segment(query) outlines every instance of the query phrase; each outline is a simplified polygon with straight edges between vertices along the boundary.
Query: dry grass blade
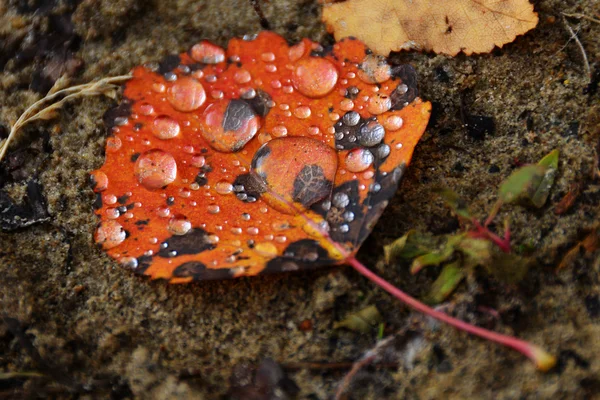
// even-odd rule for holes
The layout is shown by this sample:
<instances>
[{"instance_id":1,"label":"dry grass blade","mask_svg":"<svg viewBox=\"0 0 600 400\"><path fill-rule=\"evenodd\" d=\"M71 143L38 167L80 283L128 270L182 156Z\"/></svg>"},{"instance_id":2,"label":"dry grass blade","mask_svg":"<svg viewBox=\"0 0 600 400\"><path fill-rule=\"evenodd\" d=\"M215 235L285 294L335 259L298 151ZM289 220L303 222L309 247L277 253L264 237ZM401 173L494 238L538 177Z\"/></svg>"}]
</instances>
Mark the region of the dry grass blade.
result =
<instances>
[{"instance_id":1,"label":"dry grass blade","mask_svg":"<svg viewBox=\"0 0 600 400\"><path fill-rule=\"evenodd\" d=\"M92 96L102 94L112 96L119 87L114 84L130 79L132 75L123 75L121 76L108 77L100 80L57 90L65 82L61 80L56 82L60 84L52 88L46 96L29 106L20 116L12 127L8 136L4 142L0 144L0 162L4 157L10 144L20 129L25 125L35 120L45 120L55 118L57 110L61 108L66 102L77 97Z\"/></svg>"},{"instance_id":2,"label":"dry grass blade","mask_svg":"<svg viewBox=\"0 0 600 400\"><path fill-rule=\"evenodd\" d=\"M563 15L563 22L570 34L572 39L576 42L581 52L587 76L590 81L592 80L592 74L591 69L586 51L578 37L574 31L568 23L565 17Z\"/></svg>"}]
</instances>

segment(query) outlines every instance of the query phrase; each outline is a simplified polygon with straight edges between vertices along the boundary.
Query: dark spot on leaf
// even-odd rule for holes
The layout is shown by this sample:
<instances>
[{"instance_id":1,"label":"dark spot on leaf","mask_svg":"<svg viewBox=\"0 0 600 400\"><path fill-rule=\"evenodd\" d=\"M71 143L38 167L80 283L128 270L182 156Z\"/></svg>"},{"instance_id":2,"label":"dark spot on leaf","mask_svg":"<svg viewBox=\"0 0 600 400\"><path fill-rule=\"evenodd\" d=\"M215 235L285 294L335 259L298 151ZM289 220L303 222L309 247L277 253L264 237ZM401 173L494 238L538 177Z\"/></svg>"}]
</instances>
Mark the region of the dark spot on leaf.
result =
<instances>
[{"instance_id":1,"label":"dark spot on leaf","mask_svg":"<svg viewBox=\"0 0 600 400\"><path fill-rule=\"evenodd\" d=\"M202 262L191 261L180 265L173 271L173 276L179 278L186 278L190 277L196 280L217 280L228 279L233 276L231 269L226 268L218 269L208 269Z\"/></svg>"},{"instance_id":2,"label":"dark spot on leaf","mask_svg":"<svg viewBox=\"0 0 600 400\"><path fill-rule=\"evenodd\" d=\"M417 75L415 69L411 66L407 64L395 66L392 69L393 77L398 78L402 81L390 95L393 110L399 110L412 102L419 94L417 83Z\"/></svg>"},{"instance_id":3,"label":"dark spot on leaf","mask_svg":"<svg viewBox=\"0 0 600 400\"><path fill-rule=\"evenodd\" d=\"M97 193L96 192L94 201L92 205L94 209L98 210L98 209L102 208L103 204L102 199L102 195L99 193Z\"/></svg>"},{"instance_id":4,"label":"dark spot on leaf","mask_svg":"<svg viewBox=\"0 0 600 400\"><path fill-rule=\"evenodd\" d=\"M270 104L272 100L269 94L257 88L255 97L247 101L250 105L255 113L259 116L263 118L267 116L270 110Z\"/></svg>"},{"instance_id":5,"label":"dark spot on leaf","mask_svg":"<svg viewBox=\"0 0 600 400\"><path fill-rule=\"evenodd\" d=\"M265 184L255 175L251 173L247 173L238 176L235 180L233 184L233 188L237 198L242 201L247 202L253 202L257 200L266 190Z\"/></svg>"},{"instance_id":6,"label":"dark spot on leaf","mask_svg":"<svg viewBox=\"0 0 600 400\"><path fill-rule=\"evenodd\" d=\"M131 197L125 194L117 198L117 201L121 204L126 204L129 199Z\"/></svg>"},{"instance_id":7,"label":"dark spot on leaf","mask_svg":"<svg viewBox=\"0 0 600 400\"><path fill-rule=\"evenodd\" d=\"M256 116L255 112L248 102L238 99L232 99L229 103L225 111L224 117L222 122L222 126L225 131L236 131L240 129L245 122Z\"/></svg>"},{"instance_id":8,"label":"dark spot on leaf","mask_svg":"<svg viewBox=\"0 0 600 400\"><path fill-rule=\"evenodd\" d=\"M187 234L183 235L172 236L161 244L161 248L157 255L164 258L176 257L182 255L198 254L204 251L213 249L216 246L208 241L206 231L200 228L195 228L188 232Z\"/></svg>"},{"instance_id":9,"label":"dark spot on leaf","mask_svg":"<svg viewBox=\"0 0 600 400\"><path fill-rule=\"evenodd\" d=\"M337 261L330 258L327 252L317 241L310 239L302 239L288 245L282 256L276 257L269 261L264 270L260 273L267 273L287 271L291 271L299 269L309 269L327 265L335 265Z\"/></svg>"},{"instance_id":10,"label":"dark spot on leaf","mask_svg":"<svg viewBox=\"0 0 600 400\"><path fill-rule=\"evenodd\" d=\"M330 194L332 189L332 182L325 178L323 170L319 165L314 164L312 165L305 165L295 179L293 185L293 192L292 197L294 201L301 203L304 207L308 207L321 200Z\"/></svg>"},{"instance_id":11,"label":"dark spot on leaf","mask_svg":"<svg viewBox=\"0 0 600 400\"><path fill-rule=\"evenodd\" d=\"M179 55L175 54L171 55L169 55L164 58L160 63L159 61L159 66L158 73L162 75L171 72L181 64L181 60Z\"/></svg>"}]
</instances>

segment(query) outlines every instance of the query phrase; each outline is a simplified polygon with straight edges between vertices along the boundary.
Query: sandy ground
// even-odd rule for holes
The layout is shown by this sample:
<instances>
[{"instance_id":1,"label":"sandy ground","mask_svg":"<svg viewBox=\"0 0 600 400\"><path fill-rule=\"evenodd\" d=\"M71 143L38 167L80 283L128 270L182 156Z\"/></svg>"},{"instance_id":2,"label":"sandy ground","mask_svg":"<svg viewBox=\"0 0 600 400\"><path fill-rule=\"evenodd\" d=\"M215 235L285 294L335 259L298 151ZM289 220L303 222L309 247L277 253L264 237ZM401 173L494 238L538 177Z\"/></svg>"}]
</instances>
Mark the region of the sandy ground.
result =
<instances>
[{"instance_id":1,"label":"sandy ground","mask_svg":"<svg viewBox=\"0 0 600 400\"><path fill-rule=\"evenodd\" d=\"M497 219L511 219L514 248L536 260L523 281L510 286L481 273L461 285L444 308L459 318L538 343L559 357L558 367L543 374L519 354L434 323L415 314L348 268L176 286L146 280L121 269L91 242L95 224L88 173L102 164L105 133L101 116L116 102L105 98L87 98L64 107L56 120L27 126L2 167L0 188L19 202L32 178L41 185L49 218L25 228L0 232L0 398L219 398L229 393L243 399L328 399L349 368L335 364L355 361L376 344L377 330L363 334L332 329L333 322L374 303L384 316L386 335L396 335L381 364L365 368L353 379L348 399L460 399L600 399L600 259L597 251L577 253L567 269L555 270L567 252L597 225L600 194L596 169L600 124L599 92L600 24L570 18L588 55L595 81L590 85L579 49L563 25L560 12L599 15L600 1L536 0L541 22L535 30L491 54L456 58L426 54L402 54L399 59L413 64L419 73L422 97L434 102L434 117L394 200L359 254L359 258L389 280L417 296L430 286L436 271L411 278L405 265L383 265L382 246L413 228L440 234L456 231L460 225L432 190L441 183L460 193L483 219L495 200L498 184L518 165L536 161L554 148L560 149L560 167L549 200L540 210L506 205ZM74 84L126 72L133 66L184 50L204 37L224 46L230 37L260 31L260 24L249 2L232 0L206 1L30 1L0 1L0 135L62 72L71 72ZM320 22L320 9L315 0L266 2L263 7L271 28L292 41L304 37L331 42ZM285 369L289 380L281 379L279 367L263 362L262 378L273 397L247 387L255 366L270 357ZM461 114L491 117L495 123L494 131L479 135L462 126ZM572 208L558 216L554 209L574 184L581 188ZM296 369L298 362L330 364L325 370L311 364ZM39 373L33 377L2 375L7 372ZM491 318L481 307L497 309L499 318Z\"/></svg>"}]
</instances>

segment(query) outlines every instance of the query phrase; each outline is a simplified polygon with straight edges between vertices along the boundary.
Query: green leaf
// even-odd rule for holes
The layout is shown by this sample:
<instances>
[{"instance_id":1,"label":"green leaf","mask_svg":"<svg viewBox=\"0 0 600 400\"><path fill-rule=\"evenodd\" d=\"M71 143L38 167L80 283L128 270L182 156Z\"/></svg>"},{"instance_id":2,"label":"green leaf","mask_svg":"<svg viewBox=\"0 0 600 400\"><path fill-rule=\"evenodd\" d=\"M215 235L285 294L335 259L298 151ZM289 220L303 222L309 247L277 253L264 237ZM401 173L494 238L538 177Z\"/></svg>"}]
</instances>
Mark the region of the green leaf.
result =
<instances>
[{"instance_id":1,"label":"green leaf","mask_svg":"<svg viewBox=\"0 0 600 400\"><path fill-rule=\"evenodd\" d=\"M420 256L414 259L411 265L411 273L414 274L418 273L423 268L429 266L434 266L439 265L450 259L453 255L457 244L464 238L464 234L450 235L441 247Z\"/></svg>"},{"instance_id":2,"label":"green leaf","mask_svg":"<svg viewBox=\"0 0 600 400\"><path fill-rule=\"evenodd\" d=\"M537 164L546 168L544 176L530 200L533 205L538 208L542 207L545 203L549 195L552 186L554 182L558 165L559 151L555 149L539 161Z\"/></svg>"},{"instance_id":3,"label":"green leaf","mask_svg":"<svg viewBox=\"0 0 600 400\"><path fill-rule=\"evenodd\" d=\"M440 274L436 280L432 285L428 294L424 300L430 304L436 304L445 300L458 286L464 277L464 274L459 261L456 261L444 266Z\"/></svg>"},{"instance_id":4,"label":"green leaf","mask_svg":"<svg viewBox=\"0 0 600 400\"><path fill-rule=\"evenodd\" d=\"M409 260L432 251L438 247L438 241L430 234L424 234L411 230L405 235L388 245L384 246L384 252L385 262L388 264L397 259L402 259Z\"/></svg>"},{"instance_id":5,"label":"green leaf","mask_svg":"<svg viewBox=\"0 0 600 400\"><path fill-rule=\"evenodd\" d=\"M507 178L501 183L499 190L499 198L505 203L509 203L526 198L531 199L536 192L545 175L547 168L541 165L527 165L516 170Z\"/></svg>"},{"instance_id":6,"label":"green leaf","mask_svg":"<svg viewBox=\"0 0 600 400\"><path fill-rule=\"evenodd\" d=\"M488 265L492 258L492 250L493 244L490 240L477 238L473 238L465 237L457 246L457 250L461 251L465 255L463 266L466 267L474 267L478 265Z\"/></svg>"},{"instance_id":7,"label":"green leaf","mask_svg":"<svg viewBox=\"0 0 600 400\"><path fill-rule=\"evenodd\" d=\"M438 195L440 195L446 204L448 206L459 216L469 220L473 218L468 208L468 203L463 199L455 192L448 188L439 188L434 190Z\"/></svg>"},{"instance_id":8,"label":"green leaf","mask_svg":"<svg viewBox=\"0 0 600 400\"><path fill-rule=\"evenodd\" d=\"M375 305L371 305L355 313L349 314L346 318L341 321L334 323L333 328L336 329L345 328L354 331L365 333L369 332L371 328L379 324L383 319Z\"/></svg>"}]
</instances>

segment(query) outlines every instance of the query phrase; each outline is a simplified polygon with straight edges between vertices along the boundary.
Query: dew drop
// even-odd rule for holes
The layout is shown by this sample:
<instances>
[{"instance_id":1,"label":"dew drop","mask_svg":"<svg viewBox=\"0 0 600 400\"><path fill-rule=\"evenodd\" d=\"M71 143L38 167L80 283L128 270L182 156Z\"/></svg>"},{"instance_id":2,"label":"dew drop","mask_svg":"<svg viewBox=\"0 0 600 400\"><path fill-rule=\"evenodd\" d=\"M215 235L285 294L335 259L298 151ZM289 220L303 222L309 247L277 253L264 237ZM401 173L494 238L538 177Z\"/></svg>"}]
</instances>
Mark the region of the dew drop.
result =
<instances>
[{"instance_id":1,"label":"dew drop","mask_svg":"<svg viewBox=\"0 0 600 400\"><path fill-rule=\"evenodd\" d=\"M212 214L216 214L220 212L220 208L219 206L215 204L212 204L207 207L207 211Z\"/></svg>"},{"instance_id":2,"label":"dew drop","mask_svg":"<svg viewBox=\"0 0 600 400\"><path fill-rule=\"evenodd\" d=\"M166 90L166 86L162 83L154 83L152 86L152 88L155 92L160 93L164 93Z\"/></svg>"},{"instance_id":3,"label":"dew drop","mask_svg":"<svg viewBox=\"0 0 600 400\"><path fill-rule=\"evenodd\" d=\"M287 136L287 129L285 126L281 125L276 125L272 130L272 135L275 137L283 137Z\"/></svg>"},{"instance_id":4,"label":"dew drop","mask_svg":"<svg viewBox=\"0 0 600 400\"><path fill-rule=\"evenodd\" d=\"M383 113L387 111L391 108L392 104L391 97L379 94L374 94L376 95L371 96L367 104L367 111L374 115L378 115Z\"/></svg>"},{"instance_id":5,"label":"dew drop","mask_svg":"<svg viewBox=\"0 0 600 400\"><path fill-rule=\"evenodd\" d=\"M358 76L363 82L371 84L378 83L382 83L390 79L392 75L392 70L385 57L373 55L367 55L363 60L363 62L359 65Z\"/></svg>"},{"instance_id":6,"label":"dew drop","mask_svg":"<svg viewBox=\"0 0 600 400\"><path fill-rule=\"evenodd\" d=\"M167 95L167 99L174 109L183 112L190 112L196 110L202 106L206 100L206 94L203 85L195 79L190 77L185 77L175 82L169 89Z\"/></svg>"},{"instance_id":7,"label":"dew drop","mask_svg":"<svg viewBox=\"0 0 600 400\"><path fill-rule=\"evenodd\" d=\"M222 48L211 43L207 41L202 41L191 48L190 52L190 56L196 61L207 64L215 64L223 62L225 58L225 52Z\"/></svg>"},{"instance_id":8,"label":"dew drop","mask_svg":"<svg viewBox=\"0 0 600 400\"><path fill-rule=\"evenodd\" d=\"M123 242L126 237L126 233L121 224L113 220L107 220L101 222L96 231L94 237L96 243L102 246L102 248L106 250L111 249L117 246Z\"/></svg>"},{"instance_id":9,"label":"dew drop","mask_svg":"<svg viewBox=\"0 0 600 400\"><path fill-rule=\"evenodd\" d=\"M399 129L403 126L403 120L400 116L396 115L390 115L383 120L383 125L385 129L391 131L395 131Z\"/></svg>"},{"instance_id":10,"label":"dew drop","mask_svg":"<svg viewBox=\"0 0 600 400\"><path fill-rule=\"evenodd\" d=\"M232 100L225 100L210 104L204 111L202 123L203 127L201 133L204 139L207 140L211 147L220 152L233 152L241 150L247 142L251 140L257 132L260 127L260 120L248 102L238 99Z\"/></svg>"},{"instance_id":11,"label":"dew drop","mask_svg":"<svg viewBox=\"0 0 600 400\"><path fill-rule=\"evenodd\" d=\"M292 79L295 88L307 97L316 98L323 97L332 91L336 84L338 79L338 72L336 67L328 59L317 57L303 58L296 62L293 72Z\"/></svg>"},{"instance_id":12,"label":"dew drop","mask_svg":"<svg viewBox=\"0 0 600 400\"><path fill-rule=\"evenodd\" d=\"M229 194L233 192L233 185L230 183L226 181L220 181L216 183L215 188L215 189L218 194L225 195Z\"/></svg>"},{"instance_id":13,"label":"dew drop","mask_svg":"<svg viewBox=\"0 0 600 400\"><path fill-rule=\"evenodd\" d=\"M121 267L128 269L134 270L137 269L138 265L138 261L135 257L131 257L127 256L125 257L121 257L118 261Z\"/></svg>"},{"instance_id":14,"label":"dew drop","mask_svg":"<svg viewBox=\"0 0 600 400\"><path fill-rule=\"evenodd\" d=\"M173 138L179 135L180 131L180 126L177 121L167 116L158 116L154 121L152 125L152 132L157 138L165 140Z\"/></svg>"},{"instance_id":15,"label":"dew drop","mask_svg":"<svg viewBox=\"0 0 600 400\"><path fill-rule=\"evenodd\" d=\"M234 77L233 78L235 82L239 84L243 84L251 81L252 78L250 72L246 71L248 70L241 69L234 73Z\"/></svg>"},{"instance_id":16,"label":"dew drop","mask_svg":"<svg viewBox=\"0 0 600 400\"><path fill-rule=\"evenodd\" d=\"M160 217L165 218L169 216L171 211L170 210L168 207L159 207L156 211L157 215Z\"/></svg>"},{"instance_id":17,"label":"dew drop","mask_svg":"<svg viewBox=\"0 0 600 400\"><path fill-rule=\"evenodd\" d=\"M275 59L275 54L271 52L266 52L268 53L262 53L261 55L261 59L266 62L273 62Z\"/></svg>"},{"instance_id":18,"label":"dew drop","mask_svg":"<svg viewBox=\"0 0 600 400\"><path fill-rule=\"evenodd\" d=\"M297 118L301 119L305 119L310 117L311 113L311 111L310 107L306 106L300 106L294 110L294 114Z\"/></svg>"},{"instance_id":19,"label":"dew drop","mask_svg":"<svg viewBox=\"0 0 600 400\"><path fill-rule=\"evenodd\" d=\"M215 99L221 99L225 96L224 95L223 91L219 90L212 90L210 93L212 98Z\"/></svg>"},{"instance_id":20,"label":"dew drop","mask_svg":"<svg viewBox=\"0 0 600 400\"><path fill-rule=\"evenodd\" d=\"M311 135L319 135L321 132L319 127L317 126L312 126L308 128L308 133Z\"/></svg>"},{"instance_id":21,"label":"dew drop","mask_svg":"<svg viewBox=\"0 0 600 400\"><path fill-rule=\"evenodd\" d=\"M159 189L164 187L171 183L176 179L177 173L177 166L175 160L171 154L159 149L154 149L146 152L139 156L134 167L134 172L136 177L141 185L150 190Z\"/></svg>"},{"instance_id":22,"label":"dew drop","mask_svg":"<svg viewBox=\"0 0 600 400\"><path fill-rule=\"evenodd\" d=\"M343 218L348 222L352 222L354 219L355 218L355 214L351 211L347 211L343 213Z\"/></svg>"},{"instance_id":23,"label":"dew drop","mask_svg":"<svg viewBox=\"0 0 600 400\"><path fill-rule=\"evenodd\" d=\"M119 150L122 146L122 142L120 138L116 137L109 137L106 142L106 151L113 153Z\"/></svg>"},{"instance_id":24,"label":"dew drop","mask_svg":"<svg viewBox=\"0 0 600 400\"><path fill-rule=\"evenodd\" d=\"M202 168L205 164L206 160L204 156L200 155L194 155L191 160L191 165L197 168Z\"/></svg>"},{"instance_id":25,"label":"dew drop","mask_svg":"<svg viewBox=\"0 0 600 400\"><path fill-rule=\"evenodd\" d=\"M154 113L154 107L150 104L146 103L142 103L139 107L139 113L145 116L146 116L150 115Z\"/></svg>"},{"instance_id":26,"label":"dew drop","mask_svg":"<svg viewBox=\"0 0 600 400\"><path fill-rule=\"evenodd\" d=\"M232 228L231 229L231 233L238 235L242 234L242 228L238 227L234 227Z\"/></svg>"},{"instance_id":27,"label":"dew drop","mask_svg":"<svg viewBox=\"0 0 600 400\"><path fill-rule=\"evenodd\" d=\"M117 197L113 194L105 194L103 197L103 203L110 205L115 204L117 201Z\"/></svg>"},{"instance_id":28,"label":"dew drop","mask_svg":"<svg viewBox=\"0 0 600 400\"><path fill-rule=\"evenodd\" d=\"M108 179L107 175L103 172L98 170L92 172L90 176L93 187L93 191L97 193L104 191L108 188Z\"/></svg>"},{"instance_id":29,"label":"dew drop","mask_svg":"<svg viewBox=\"0 0 600 400\"><path fill-rule=\"evenodd\" d=\"M356 148L348 152L345 161L345 165L348 170L352 172L361 172L365 170L371 166L374 160L374 156L369 150L362 148Z\"/></svg>"},{"instance_id":30,"label":"dew drop","mask_svg":"<svg viewBox=\"0 0 600 400\"><path fill-rule=\"evenodd\" d=\"M332 205L339 209L343 209L349 205L350 201L349 197L346 193L342 192L337 192L339 193L335 193L332 199Z\"/></svg>"},{"instance_id":31,"label":"dew drop","mask_svg":"<svg viewBox=\"0 0 600 400\"><path fill-rule=\"evenodd\" d=\"M259 231L259 229L255 227L250 227L247 229L247 233L250 235L258 235Z\"/></svg>"},{"instance_id":32,"label":"dew drop","mask_svg":"<svg viewBox=\"0 0 600 400\"><path fill-rule=\"evenodd\" d=\"M345 111L349 111L353 109L354 107L354 102L350 99L344 99L340 102L340 106L341 110Z\"/></svg>"},{"instance_id":33,"label":"dew drop","mask_svg":"<svg viewBox=\"0 0 600 400\"><path fill-rule=\"evenodd\" d=\"M303 41L289 48L288 52L288 56L290 60L290 61L294 62L300 59L304 54L306 50L306 45L304 41Z\"/></svg>"},{"instance_id":34,"label":"dew drop","mask_svg":"<svg viewBox=\"0 0 600 400\"><path fill-rule=\"evenodd\" d=\"M285 243L287 241L287 237L283 235L278 235L274 237L274 240L278 243Z\"/></svg>"},{"instance_id":35,"label":"dew drop","mask_svg":"<svg viewBox=\"0 0 600 400\"><path fill-rule=\"evenodd\" d=\"M184 235L190 231L192 227L191 222L183 217L173 217L169 222L167 228L169 232L175 235Z\"/></svg>"},{"instance_id":36,"label":"dew drop","mask_svg":"<svg viewBox=\"0 0 600 400\"><path fill-rule=\"evenodd\" d=\"M116 208L108 208L105 210L105 214L108 219L117 219L120 215L120 213L118 209Z\"/></svg>"},{"instance_id":37,"label":"dew drop","mask_svg":"<svg viewBox=\"0 0 600 400\"><path fill-rule=\"evenodd\" d=\"M390 146L384 143L381 143L375 150L375 152L379 158L383 159L390 155Z\"/></svg>"},{"instance_id":38,"label":"dew drop","mask_svg":"<svg viewBox=\"0 0 600 400\"><path fill-rule=\"evenodd\" d=\"M208 242L209 243L215 245L219 242L220 239L219 236L215 235L208 235L206 238L206 239Z\"/></svg>"},{"instance_id":39,"label":"dew drop","mask_svg":"<svg viewBox=\"0 0 600 400\"><path fill-rule=\"evenodd\" d=\"M380 125L376 120L372 120L361 126L358 137L359 143L364 146L370 147L379 144L383 139L385 135L385 131L382 125Z\"/></svg>"},{"instance_id":40,"label":"dew drop","mask_svg":"<svg viewBox=\"0 0 600 400\"><path fill-rule=\"evenodd\" d=\"M351 112L348 112L343 116L342 121L345 125L350 126L356 126L360 121L360 116L357 112L353 111L349 111Z\"/></svg>"}]
</instances>

